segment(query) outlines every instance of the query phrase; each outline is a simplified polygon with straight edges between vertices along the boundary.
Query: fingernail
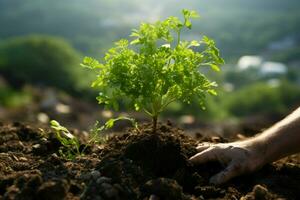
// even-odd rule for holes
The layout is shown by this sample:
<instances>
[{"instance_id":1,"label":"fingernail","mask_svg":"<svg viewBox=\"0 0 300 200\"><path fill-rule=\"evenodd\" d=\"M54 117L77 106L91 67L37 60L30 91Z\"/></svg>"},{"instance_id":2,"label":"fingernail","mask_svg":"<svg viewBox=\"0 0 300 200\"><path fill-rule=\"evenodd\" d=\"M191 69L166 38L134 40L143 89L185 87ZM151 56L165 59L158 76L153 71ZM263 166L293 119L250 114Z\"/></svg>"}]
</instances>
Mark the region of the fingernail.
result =
<instances>
[{"instance_id":1,"label":"fingernail","mask_svg":"<svg viewBox=\"0 0 300 200\"><path fill-rule=\"evenodd\" d=\"M191 157L187 160L190 161L194 160L193 159L193 157Z\"/></svg>"},{"instance_id":2,"label":"fingernail","mask_svg":"<svg viewBox=\"0 0 300 200\"><path fill-rule=\"evenodd\" d=\"M194 158L196 157L192 156L194 157L190 157L188 160L188 161L190 164L194 164Z\"/></svg>"}]
</instances>

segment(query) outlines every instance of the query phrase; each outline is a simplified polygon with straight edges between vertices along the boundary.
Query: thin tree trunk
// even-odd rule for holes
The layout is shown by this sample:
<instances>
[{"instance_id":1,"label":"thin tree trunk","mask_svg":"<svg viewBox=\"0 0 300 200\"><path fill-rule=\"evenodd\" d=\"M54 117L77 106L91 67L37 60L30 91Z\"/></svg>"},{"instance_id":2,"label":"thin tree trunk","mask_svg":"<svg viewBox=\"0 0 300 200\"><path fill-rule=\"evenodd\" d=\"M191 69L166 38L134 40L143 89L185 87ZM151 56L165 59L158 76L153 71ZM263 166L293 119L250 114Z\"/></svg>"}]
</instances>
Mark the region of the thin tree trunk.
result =
<instances>
[{"instance_id":1,"label":"thin tree trunk","mask_svg":"<svg viewBox=\"0 0 300 200\"><path fill-rule=\"evenodd\" d=\"M153 116L152 120L153 126L152 132L155 133L156 133L157 125L157 116Z\"/></svg>"}]
</instances>

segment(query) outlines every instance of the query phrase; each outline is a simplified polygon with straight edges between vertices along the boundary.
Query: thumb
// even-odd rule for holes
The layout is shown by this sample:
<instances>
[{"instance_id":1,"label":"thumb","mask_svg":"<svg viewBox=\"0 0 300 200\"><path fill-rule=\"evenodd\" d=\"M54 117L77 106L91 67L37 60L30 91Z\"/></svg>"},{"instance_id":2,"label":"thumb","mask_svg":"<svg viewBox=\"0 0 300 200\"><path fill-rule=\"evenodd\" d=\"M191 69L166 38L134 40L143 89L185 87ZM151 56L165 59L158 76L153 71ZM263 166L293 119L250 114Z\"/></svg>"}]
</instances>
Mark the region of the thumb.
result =
<instances>
[{"instance_id":1,"label":"thumb","mask_svg":"<svg viewBox=\"0 0 300 200\"><path fill-rule=\"evenodd\" d=\"M205 150L204 150L201 152L193 156L189 159L190 162L194 164L200 164L205 163L210 161L214 161L217 160L216 153L217 150L213 148L214 149L209 148Z\"/></svg>"},{"instance_id":2,"label":"thumb","mask_svg":"<svg viewBox=\"0 0 300 200\"><path fill-rule=\"evenodd\" d=\"M231 162L226 169L210 178L210 183L217 185L218 185L222 184L235 177L241 174L241 170L242 168L240 163L235 162Z\"/></svg>"}]
</instances>

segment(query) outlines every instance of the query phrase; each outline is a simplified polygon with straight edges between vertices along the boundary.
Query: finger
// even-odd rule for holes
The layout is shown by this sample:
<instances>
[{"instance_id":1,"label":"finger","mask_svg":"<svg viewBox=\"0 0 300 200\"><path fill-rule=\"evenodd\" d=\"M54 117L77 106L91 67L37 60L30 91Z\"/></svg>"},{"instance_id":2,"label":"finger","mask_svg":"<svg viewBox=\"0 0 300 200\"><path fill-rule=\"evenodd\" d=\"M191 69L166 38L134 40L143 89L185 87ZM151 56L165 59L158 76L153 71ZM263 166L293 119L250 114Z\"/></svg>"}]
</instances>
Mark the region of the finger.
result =
<instances>
[{"instance_id":1,"label":"finger","mask_svg":"<svg viewBox=\"0 0 300 200\"><path fill-rule=\"evenodd\" d=\"M233 162L235 163L231 163L226 169L219 173L215 175L210 179L210 183L217 185L223 184L224 183L237 176L241 174L242 168L240 163Z\"/></svg>"},{"instance_id":2,"label":"finger","mask_svg":"<svg viewBox=\"0 0 300 200\"><path fill-rule=\"evenodd\" d=\"M200 164L205 163L210 161L214 161L218 160L216 156L216 149L214 148L209 148L205 150L199 153L198 153L190 158L189 161L193 163L194 164Z\"/></svg>"},{"instance_id":3,"label":"finger","mask_svg":"<svg viewBox=\"0 0 300 200\"><path fill-rule=\"evenodd\" d=\"M203 143L199 144L196 148L198 152L200 152L206 149L207 149L213 145L210 143L204 142L206 143Z\"/></svg>"}]
</instances>

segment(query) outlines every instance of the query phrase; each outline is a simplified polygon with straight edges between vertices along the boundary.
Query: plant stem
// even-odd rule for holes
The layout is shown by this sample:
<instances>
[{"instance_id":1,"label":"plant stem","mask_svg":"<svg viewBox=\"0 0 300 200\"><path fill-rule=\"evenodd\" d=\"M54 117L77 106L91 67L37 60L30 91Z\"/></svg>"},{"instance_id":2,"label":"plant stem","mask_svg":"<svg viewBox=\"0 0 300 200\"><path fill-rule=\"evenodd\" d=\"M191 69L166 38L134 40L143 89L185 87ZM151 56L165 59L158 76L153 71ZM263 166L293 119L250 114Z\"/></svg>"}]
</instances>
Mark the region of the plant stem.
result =
<instances>
[{"instance_id":1,"label":"plant stem","mask_svg":"<svg viewBox=\"0 0 300 200\"><path fill-rule=\"evenodd\" d=\"M180 29L177 33L177 46L179 46L180 42L180 33L181 35Z\"/></svg>"},{"instance_id":2,"label":"plant stem","mask_svg":"<svg viewBox=\"0 0 300 200\"><path fill-rule=\"evenodd\" d=\"M152 119L153 127L152 132L155 133L156 133L157 123L157 115L154 115Z\"/></svg>"}]
</instances>

